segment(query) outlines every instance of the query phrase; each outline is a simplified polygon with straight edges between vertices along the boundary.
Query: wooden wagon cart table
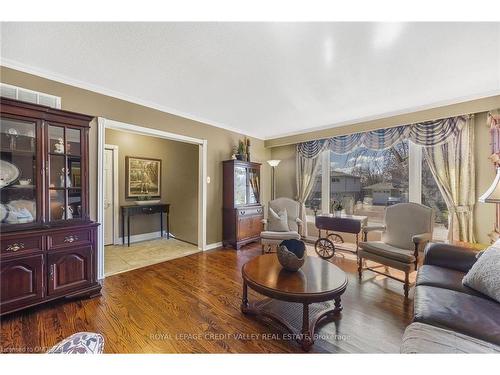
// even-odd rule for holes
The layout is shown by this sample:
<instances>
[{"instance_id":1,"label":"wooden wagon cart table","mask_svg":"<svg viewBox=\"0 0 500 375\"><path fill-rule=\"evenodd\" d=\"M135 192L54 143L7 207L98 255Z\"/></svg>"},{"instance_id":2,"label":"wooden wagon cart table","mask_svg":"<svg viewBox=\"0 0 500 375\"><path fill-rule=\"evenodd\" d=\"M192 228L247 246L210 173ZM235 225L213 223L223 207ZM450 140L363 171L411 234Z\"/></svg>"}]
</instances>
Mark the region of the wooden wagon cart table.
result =
<instances>
[{"instance_id":1,"label":"wooden wagon cart table","mask_svg":"<svg viewBox=\"0 0 500 375\"><path fill-rule=\"evenodd\" d=\"M334 256L336 249L347 251L357 254L359 243L359 237L363 227L367 226L368 220L368 216L349 215L342 213L341 216L328 215L324 214L315 216L315 225L318 230L318 239L315 244L315 249L318 255L324 259L328 259ZM345 247L339 247L339 245L344 243L344 239L338 232L354 234L355 236L355 250L351 250ZM322 238L322 230L326 231L326 236Z\"/></svg>"},{"instance_id":2,"label":"wooden wagon cart table","mask_svg":"<svg viewBox=\"0 0 500 375\"><path fill-rule=\"evenodd\" d=\"M334 317L342 310L341 297L347 286L347 276L341 269L325 260L315 257L308 257L303 267L298 272L291 272L283 269L279 263L276 254L267 254L255 257L242 267L243 287L241 310L244 314L254 315L258 317L267 317L277 322L287 329L297 340L304 350L308 351L314 343L314 332L318 323L328 317ZM302 304L302 328L300 332L294 329L281 309L276 309L273 300L290 302L285 310L287 315L297 307L296 303ZM248 300L248 287L265 296L270 297L255 303L250 304ZM313 312L310 317L310 304Z\"/></svg>"}]
</instances>

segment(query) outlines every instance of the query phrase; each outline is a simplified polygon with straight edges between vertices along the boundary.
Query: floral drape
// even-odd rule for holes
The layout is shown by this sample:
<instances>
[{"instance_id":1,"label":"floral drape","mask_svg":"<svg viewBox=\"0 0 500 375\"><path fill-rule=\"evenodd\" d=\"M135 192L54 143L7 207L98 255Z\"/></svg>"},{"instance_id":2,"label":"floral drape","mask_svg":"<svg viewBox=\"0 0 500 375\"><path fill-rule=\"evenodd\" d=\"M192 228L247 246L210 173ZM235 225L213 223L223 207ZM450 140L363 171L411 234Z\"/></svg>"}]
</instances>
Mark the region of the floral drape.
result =
<instances>
[{"instance_id":1,"label":"floral drape","mask_svg":"<svg viewBox=\"0 0 500 375\"><path fill-rule=\"evenodd\" d=\"M454 141L431 147L424 147L423 152L426 160L435 179L448 208L449 213L448 218L449 225L448 238L450 240L458 239L460 241L475 242L473 227L473 211L475 203L475 188L474 143L474 120L472 115L471 118L467 121Z\"/></svg>"}]
</instances>

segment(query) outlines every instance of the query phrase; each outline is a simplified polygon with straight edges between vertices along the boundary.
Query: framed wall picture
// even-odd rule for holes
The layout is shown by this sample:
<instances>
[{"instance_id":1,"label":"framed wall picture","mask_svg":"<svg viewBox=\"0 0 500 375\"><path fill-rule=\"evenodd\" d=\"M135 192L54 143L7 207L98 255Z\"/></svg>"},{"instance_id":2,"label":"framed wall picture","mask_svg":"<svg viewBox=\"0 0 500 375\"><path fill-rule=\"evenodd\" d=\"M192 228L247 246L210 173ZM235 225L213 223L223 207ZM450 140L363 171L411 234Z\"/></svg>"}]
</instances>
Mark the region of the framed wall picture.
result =
<instances>
[{"instance_id":1,"label":"framed wall picture","mask_svg":"<svg viewBox=\"0 0 500 375\"><path fill-rule=\"evenodd\" d=\"M126 178L126 199L132 199L142 197L160 198L161 194L161 160L141 157L126 156L125 164Z\"/></svg>"}]
</instances>

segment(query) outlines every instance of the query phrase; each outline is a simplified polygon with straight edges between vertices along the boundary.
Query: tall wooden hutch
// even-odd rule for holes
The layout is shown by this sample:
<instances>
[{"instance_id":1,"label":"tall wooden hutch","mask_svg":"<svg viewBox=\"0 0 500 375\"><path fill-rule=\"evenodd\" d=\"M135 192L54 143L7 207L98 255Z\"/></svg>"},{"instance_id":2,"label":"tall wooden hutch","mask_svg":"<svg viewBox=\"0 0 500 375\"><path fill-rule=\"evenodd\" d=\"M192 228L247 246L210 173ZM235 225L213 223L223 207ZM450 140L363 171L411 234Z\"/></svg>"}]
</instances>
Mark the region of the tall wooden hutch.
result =
<instances>
[{"instance_id":1,"label":"tall wooden hutch","mask_svg":"<svg viewBox=\"0 0 500 375\"><path fill-rule=\"evenodd\" d=\"M237 249L246 244L260 239L260 233L262 229L263 209L261 204L260 183L260 170L261 164L237 160L228 160L223 162L223 247L231 246Z\"/></svg>"},{"instance_id":2,"label":"tall wooden hutch","mask_svg":"<svg viewBox=\"0 0 500 375\"><path fill-rule=\"evenodd\" d=\"M0 157L0 283L1 287L0 310L1 315L60 298L99 295L101 287L97 280L96 237L97 224L89 219L89 197L88 186L89 124L93 117L0 97Z\"/></svg>"}]
</instances>

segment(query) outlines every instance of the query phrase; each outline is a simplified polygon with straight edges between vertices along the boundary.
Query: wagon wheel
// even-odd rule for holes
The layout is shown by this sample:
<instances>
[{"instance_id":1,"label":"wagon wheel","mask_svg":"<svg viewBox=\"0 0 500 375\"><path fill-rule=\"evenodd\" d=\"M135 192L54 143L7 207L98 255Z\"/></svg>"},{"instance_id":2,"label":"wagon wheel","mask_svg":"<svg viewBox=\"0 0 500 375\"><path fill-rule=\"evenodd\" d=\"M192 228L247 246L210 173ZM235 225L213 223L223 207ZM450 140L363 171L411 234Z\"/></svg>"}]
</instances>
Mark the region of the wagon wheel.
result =
<instances>
[{"instance_id":1,"label":"wagon wheel","mask_svg":"<svg viewBox=\"0 0 500 375\"><path fill-rule=\"evenodd\" d=\"M344 243L343 237L335 233L332 233L327 236L327 237L331 242L335 244L340 243L338 244Z\"/></svg>"},{"instance_id":2,"label":"wagon wheel","mask_svg":"<svg viewBox=\"0 0 500 375\"><path fill-rule=\"evenodd\" d=\"M322 258L325 259L329 259L333 257L335 253L335 247L333 243L329 239L325 238L321 238L316 241L315 246L315 250L318 255Z\"/></svg>"}]
</instances>

